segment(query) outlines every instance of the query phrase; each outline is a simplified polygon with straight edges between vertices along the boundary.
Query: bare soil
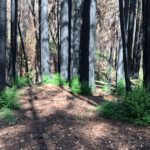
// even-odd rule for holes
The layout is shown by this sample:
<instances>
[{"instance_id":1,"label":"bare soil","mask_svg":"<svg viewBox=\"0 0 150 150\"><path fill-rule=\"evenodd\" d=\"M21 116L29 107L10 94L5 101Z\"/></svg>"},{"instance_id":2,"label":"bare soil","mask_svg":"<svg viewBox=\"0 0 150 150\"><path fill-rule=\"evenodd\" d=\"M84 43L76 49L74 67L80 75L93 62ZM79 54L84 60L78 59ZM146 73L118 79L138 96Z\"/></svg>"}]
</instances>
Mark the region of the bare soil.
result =
<instances>
[{"instance_id":1,"label":"bare soil","mask_svg":"<svg viewBox=\"0 0 150 150\"><path fill-rule=\"evenodd\" d=\"M9 125L2 121L0 121L0 150L150 150L150 127L138 127L116 121L108 120L104 119L97 114L96 109L96 105L103 102L107 98L113 96L104 97L104 95L98 94L94 96L90 96L72 95L68 89L54 86L44 85L34 85L34 86L25 88L22 92L20 100L21 105L21 109L16 111L15 112L17 120L16 124L11 124Z\"/></svg>"}]
</instances>

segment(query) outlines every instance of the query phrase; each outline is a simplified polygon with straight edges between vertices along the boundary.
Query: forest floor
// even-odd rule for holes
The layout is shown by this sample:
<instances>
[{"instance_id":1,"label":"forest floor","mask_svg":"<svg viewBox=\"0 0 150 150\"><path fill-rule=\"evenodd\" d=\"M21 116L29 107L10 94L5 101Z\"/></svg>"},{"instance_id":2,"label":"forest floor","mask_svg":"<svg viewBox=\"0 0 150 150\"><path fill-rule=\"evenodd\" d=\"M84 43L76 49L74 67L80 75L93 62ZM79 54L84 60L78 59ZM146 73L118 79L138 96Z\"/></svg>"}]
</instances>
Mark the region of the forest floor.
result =
<instances>
[{"instance_id":1,"label":"forest floor","mask_svg":"<svg viewBox=\"0 0 150 150\"><path fill-rule=\"evenodd\" d=\"M17 119L16 124L11 124L9 125L1 121L0 122L0 150L129 150L127 149L136 150L150 150L150 127L138 127L116 121L106 120L99 116L96 111L96 105L104 101L109 98L111 99L111 95L106 97L100 94L94 96L90 96L72 95L67 88L63 88L54 86L44 85L36 85L24 88L21 93L20 104L21 102L21 109L16 111L15 112Z\"/></svg>"}]
</instances>

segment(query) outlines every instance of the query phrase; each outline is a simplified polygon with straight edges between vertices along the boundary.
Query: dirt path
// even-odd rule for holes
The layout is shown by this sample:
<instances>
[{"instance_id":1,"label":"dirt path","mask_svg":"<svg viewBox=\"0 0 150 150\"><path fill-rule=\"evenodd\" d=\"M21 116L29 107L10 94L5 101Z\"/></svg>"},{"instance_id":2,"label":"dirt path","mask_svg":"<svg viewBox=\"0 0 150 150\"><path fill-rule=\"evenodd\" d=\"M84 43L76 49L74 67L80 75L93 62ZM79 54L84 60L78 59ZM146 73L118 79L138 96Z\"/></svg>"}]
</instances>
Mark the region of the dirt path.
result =
<instances>
[{"instance_id":1,"label":"dirt path","mask_svg":"<svg viewBox=\"0 0 150 150\"><path fill-rule=\"evenodd\" d=\"M87 97L79 96L75 96L70 94L67 89L63 89L58 87L45 85L41 86L35 86L26 88L23 93L20 100L22 109L16 112L17 116L17 124L13 125L7 125L1 122L0 123L0 150L129 150L127 149L136 150L150 150L150 128L141 128L113 121L106 120L97 116L95 105L97 103L101 103L104 99L100 96L91 96Z\"/></svg>"}]
</instances>

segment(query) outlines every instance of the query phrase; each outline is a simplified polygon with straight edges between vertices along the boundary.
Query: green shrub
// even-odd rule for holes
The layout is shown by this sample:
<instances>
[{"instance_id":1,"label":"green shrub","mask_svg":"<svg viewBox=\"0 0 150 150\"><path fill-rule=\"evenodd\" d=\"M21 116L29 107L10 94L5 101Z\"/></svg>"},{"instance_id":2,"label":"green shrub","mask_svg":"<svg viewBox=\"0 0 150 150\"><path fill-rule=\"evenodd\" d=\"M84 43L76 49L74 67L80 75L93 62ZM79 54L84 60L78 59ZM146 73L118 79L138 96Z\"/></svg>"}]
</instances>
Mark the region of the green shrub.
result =
<instances>
[{"instance_id":1,"label":"green shrub","mask_svg":"<svg viewBox=\"0 0 150 150\"><path fill-rule=\"evenodd\" d=\"M61 74L56 73L58 74L53 75L49 76L51 75L44 75L42 78L42 83L44 84L48 84L60 86L67 86L68 85L67 81L63 80L60 75Z\"/></svg>"},{"instance_id":2,"label":"green shrub","mask_svg":"<svg viewBox=\"0 0 150 150\"><path fill-rule=\"evenodd\" d=\"M116 91L118 96L125 96L126 92L125 86L125 82L122 78L117 84Z\"/></svg>"},{"instance_id":3,"label":"green shrub","mask_svg":"<svg viewBox=\"0 0 150 150\"><path fill-rule=\"evenodd\" d=\"M7 122L8 123L15 123L16 121L15 117L10 109L6 108L2 108L4 109L0 109L0 119L1 119Z\"/></svg>"},{"instance_id":4,"label":"green shrub","mask_svg":"<svg viewBox=\"0 0 150 150\"><path fill-rule=\"evenodd\" d=\"M17 90L16 92L16 87L14 86L11 88L7 88L1 92L0 97L0 108L8 108L12 109L19 108L19 105L17 101L18 97Z\"/></svg>"},{"instance_id":5,"label":"green shrub","mask_svg":"<svg viewBox=\"0 0 150 150\"><path fill-rule=\"evenodd\" d=\"M129 92L125 98L124 96L124 99L117 102L106 102L104 103L100 106L98 106L98 111L102 114L104 118L115 119L132 123L138 125L150 125L150 93L146 91L146 89L141 86L141 85L134 88L133 91Z\"/></svg>"},{"instance_id":6,"label":"green shrub","mask_svg":"<svg viewBox=\"0 0 150 150\"><path fill-rule=\"evenodd\" d=\"M75 94L77 94L81 93L81 85L79 79L79 77L74 77L71 82L71 92Z\"/></svg>"},{"instance_id":7,"label":"green shrub","mask_svg":"<svg viewBox=\"0 0 150 150\"><path fill-rule=\"evenodd\" d=\"M42 83L45 84L51 84L52 80L52 77L51 79L50 75L45 74L42 78Z\"/></svg>"},{"instance_id":8,"label":"green shrub","mask_svg":"<svg viewBox=\"0 0 150 150\"><path fill-rule=\"evenodd\" d=\"M27 77L16 77L15 81L14 79L14 84L17 88L21 88L28 85L30 83L30 79Z\"/></svg>"},{"instance_id":9,"label":"green shrub","mask_svg":"<svg viewBox=\"0 0 150 150\"><path fill-rule=\"evenodd\" d=\"M103 89L103 91L107 93L111 93L110 85L108 83L104 85L102 89Z\"/></svg>"},{"instance_id":10,"label":"green shrub","mask_svg":"<svg viewBox=\"0 0 150 150\"><path fill-rule=\"evenodd\" d=\"M92 93L92 88L87 84L89 83L83 82L81 84L81 94L91 95L93 92Z\"/></svg>"}]
</instances>

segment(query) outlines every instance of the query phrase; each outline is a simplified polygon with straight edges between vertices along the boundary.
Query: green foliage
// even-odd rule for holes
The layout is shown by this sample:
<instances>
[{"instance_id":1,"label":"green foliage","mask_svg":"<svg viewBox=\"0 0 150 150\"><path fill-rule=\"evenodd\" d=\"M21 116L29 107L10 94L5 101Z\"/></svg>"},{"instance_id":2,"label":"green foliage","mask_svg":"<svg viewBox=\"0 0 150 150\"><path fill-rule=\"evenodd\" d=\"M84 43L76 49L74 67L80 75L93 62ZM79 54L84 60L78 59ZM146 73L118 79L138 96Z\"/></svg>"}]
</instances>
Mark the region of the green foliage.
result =
<instances>
[{"instance_id":1,"label":"green foliage","mask_svg":"<svg viewBox=\"0 0 150 150\"><path fill-rule=\"evenodd\" d=\"M45 84L51 84L52 80L52 77L51 79L50 75L45 74L42 78L42 83Z\"/></svg>"},{"instance_id":2,"label":"green foliage","mask_svg":"<svg viewBox=\"0 0 150 150\"><path fill-rule=\"evenodd\" d=\"M17 88L21 88L28 85L30 83L30 79L27 77L16 77L15 81L14 79L14 84Z\"/></svg>"},{"instance_id":3,"label":"green foliage","mask_svg":"<svg viewBox=\"0 0 150 150\"><path fill-rule=\"evenodd\" d=\"M87 83L83 82L84 83L80 83L79 77L74 77L71 82L71 92L75 94L80 94L91 95L92 94L92 90Z\"/></svg>"},{"instance_id":4,"label":"green foliage","mask_svg":"<svg viewBox=\"0 0 150 150\"><path fill-rule=\"evenodd\" d=\"M77 94L81 93L81 85L79 79L79 77L74 77L71 82L71 92L75 94Z\"/></svg>"},{"instance_id":5,"label":"green foliage","mask_svg":"<svg viewBox=\"0 0 150 150\"><path fill-rule=\"evenodd\" d=\"M145 126L150 125L150 93L146 91L146 89L141 86L141 85L134 88L133 91L129 92L127 95L123 100L115 102L106 102L104 103L100 106L98 106L98 112L103 115L104 118L115 119L139 125Z\"/></svg>"},{"instance_id":6,"label":"green foliage","mask_svg":"<svg viewBox=\"0 0 150 150\"><path fill-rule=\"evenodd\" d=\"M82 82L81 85L81 94L90 95L92 94L92 89L93 88L89 87L88 83L84 82Z\"/></svg>"},{"instance_id":7,"label":"green foliage","mask_svg":"<svg viewBox=\"0 0 150 150\"><path fill-rule=\"evenodd\" d=\"M126 92L125 86L125 82L122 78L117 84L116 91L118 96L125 96Z\"/></svg>"},{"instance_id":8,"label":"green foliage","mask_svg":"<svg viewBox=\"0 0 150 150\"><path fill-rule=\"evenodd\" d=\"M60 75L60 74L57 73L57 74L51 76L49 75L44 75L42 78L42 83L44 84L48 84L60 86L67 86L68 85L67 81L63 80Z\"/></svg>"},{"instance_id":9,"label":"green foliage","mask_svg":"<svg viewBox=\"0 0 150 150\"><path fill-rule=\"evenodd\" d=\"M108 83L104 85L102 89L104 90L102 91L105 91L107 93L111 93L110 85Z\"/></svg>"},{"instance_id":10,"label":"green foliage","mask_svg":"<svg viewBox=\"0 0 150 150\"><path fill-rule=\"evenodd\" d=\"M19 108L19 105L17 101L18 97L17 90L16 92L16 87L14 86L11 88L7 88L1 92L0 97L0 108L8 108L12 109Z\"/></svg>"},{"instance_id":11,"label":"green foliage","mask_svg":"<svg viewBox=\"0 0 150 150\"><path fill-rule=\"evenodd\" d=\"M0 119L1 119L7 122L8 123L15 123L16 121L15 117L10 109L6 108L2 108L4 109L0 109Z\"/></svg>"}]
</instances>

